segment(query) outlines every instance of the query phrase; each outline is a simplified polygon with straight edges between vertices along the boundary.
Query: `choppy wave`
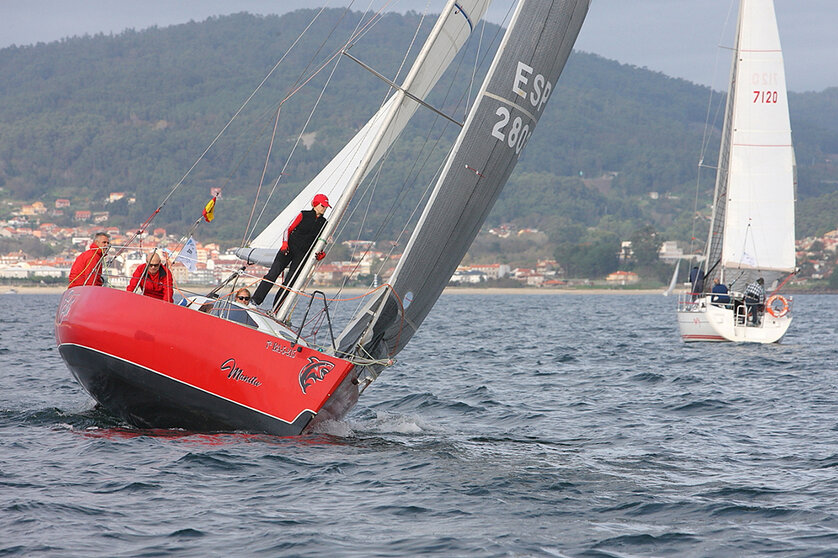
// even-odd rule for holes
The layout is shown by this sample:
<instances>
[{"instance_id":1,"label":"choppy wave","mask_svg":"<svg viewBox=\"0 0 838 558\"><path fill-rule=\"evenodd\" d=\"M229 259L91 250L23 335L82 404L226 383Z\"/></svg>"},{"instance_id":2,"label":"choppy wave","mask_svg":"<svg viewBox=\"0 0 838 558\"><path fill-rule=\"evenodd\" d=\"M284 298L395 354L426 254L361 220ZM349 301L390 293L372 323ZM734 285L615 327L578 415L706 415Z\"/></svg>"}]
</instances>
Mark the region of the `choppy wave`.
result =
<instances>
[{"instance_id":1,"label":"choppy wave","mask_svg":"<svg viewBox=\"0 0 838 558\"><path fill-rule=\"evenodd\" d=\"M684 345L679 341L670 299L662 297L445 295L394 367L372 385L346 420L326 422L308 436L285 438L238 432L207 433L132 428L96 408L72 378L54 348L52 320L58 296L8 296L16 322L0 329L0 556L116 555L473 556L831 556L838 552L838 445L834 442L838 424L838 296L796 296L795 321L782 344L768 346Z\"/></svg>"}]
</instances>

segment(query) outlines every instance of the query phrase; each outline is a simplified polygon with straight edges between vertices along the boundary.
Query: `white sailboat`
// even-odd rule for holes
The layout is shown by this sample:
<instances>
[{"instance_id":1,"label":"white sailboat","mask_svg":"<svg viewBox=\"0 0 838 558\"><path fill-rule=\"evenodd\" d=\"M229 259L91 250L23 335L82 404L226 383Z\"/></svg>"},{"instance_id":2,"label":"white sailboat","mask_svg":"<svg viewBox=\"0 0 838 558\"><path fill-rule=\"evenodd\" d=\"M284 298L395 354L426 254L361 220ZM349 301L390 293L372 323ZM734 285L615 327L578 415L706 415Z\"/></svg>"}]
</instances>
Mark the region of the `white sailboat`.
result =
<instances>
[{"instance_id":1,"label":"white sailboat","mask_svg":"<svg viewBox=\"0 0 838 558\"><path fill-rule=\"evenodd\" d=\"M783 60L775 14L773 0L740 0L738 28L717 171L711 227L704 260L699 274L703 279L691 293L679 297L677 316L681 336L684 341L722 341L768 343L777 342L786 332L792 320L792 299L778 292L795 271L794 228L795 182L795 162L791 134ZM749 306L744 303L745 286L763 277L766 288L766 299L755 320L748 318ZM725 303L710 293L716 278L731 291Z\"/></svg>"},{"instance_id":2,"label":"white sailboat","mask_svg":"<svg viewBox=\"0 0 838 558\"><path fill-rule=\"evenodd\" d=\"M56 318L55 331L60 353L76 378L102 406L132 424L144 427L176 427L194 430L244 430L296 436L325 420L342 417L356 402L361 392L390 364L425 319L469 247L514 168L553 91L587 13L589 0L519 0L481 87L473 99L464 123L438 172L394 273L347 320L339 336L333 336L328 300L308 283L316 260L310 256L276 313L234 302L235 289L252 278L243 267L207 296L193 296L182 307L103 286L83 286L69 289L62 298ZM449 0L403 83L388 82L395 92L327 166L264 231L237 252L244 261L270 264L281 245L281 237L290 219L309 204L315 193L326 193L334 206L310 254L323 249L347 214L359 185L386 153L412 115L423 101L485 11L489 0ZM307 319L314 300L326 309L320 315L328 324L328 340L319 339ZM306 295L308 304L300 323L290 325L296 295Z\"/></svg>"}]
</instances>

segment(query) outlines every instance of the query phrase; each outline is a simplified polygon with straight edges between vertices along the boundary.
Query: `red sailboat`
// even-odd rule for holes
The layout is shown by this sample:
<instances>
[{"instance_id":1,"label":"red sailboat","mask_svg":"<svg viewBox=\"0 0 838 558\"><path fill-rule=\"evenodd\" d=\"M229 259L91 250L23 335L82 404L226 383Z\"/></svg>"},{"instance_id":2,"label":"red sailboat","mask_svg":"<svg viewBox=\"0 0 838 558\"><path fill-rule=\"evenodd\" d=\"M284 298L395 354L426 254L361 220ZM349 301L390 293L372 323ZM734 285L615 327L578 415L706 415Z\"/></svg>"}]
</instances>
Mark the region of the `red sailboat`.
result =
<instances>
[{"instance_id":1,"label":"red sailboat","mask_svg":"<svg viewBox=\"0 0 838 558\"><path fill-rule=\"evenodd\" d=\"M64 293L56 315L55 328L60 354L81 385L106 409L135 426L210 431L244 430L295 436L329 418L340 418L354 405L360 394L413 336L456 269L509 176L535 126L559 76L587 12L589 0L519 0L484 82L471 106L396 267L387 284L373 292L335 338L325 295L307 288L316 259L308 258L279 308L268 312L237 302L230 296L246 275L246 264L207 296L188 296L178 305L103 286L74 287ZM326 226L309 253L321 252L345 216L358 187L384 155L417 109L436 111L423 100L471 33L487 7L488 0L450 0L401 85L388 81L395 89L376 114L270 225L237 253L246 263L271 264L281 244L283 228L320 191L335 201ZM309 312L318 312L328 327L328 339L323 343L322 327L311 333ZM300 304L299 293L308 296L308 304Z\"/></svg>"}]
</instances>

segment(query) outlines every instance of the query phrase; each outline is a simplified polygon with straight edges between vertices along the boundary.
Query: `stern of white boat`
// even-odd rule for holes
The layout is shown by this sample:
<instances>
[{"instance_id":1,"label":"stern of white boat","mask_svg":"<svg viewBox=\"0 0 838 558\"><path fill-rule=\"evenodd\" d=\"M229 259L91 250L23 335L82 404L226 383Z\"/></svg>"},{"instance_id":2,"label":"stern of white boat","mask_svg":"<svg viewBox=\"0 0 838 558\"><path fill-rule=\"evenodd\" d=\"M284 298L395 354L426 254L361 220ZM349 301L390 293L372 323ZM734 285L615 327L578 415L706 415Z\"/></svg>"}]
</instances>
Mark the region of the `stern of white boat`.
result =
<instances>
[{"instance_id":1,"label":"stern of white boat","mask_svg":"<svg viewBox=\"0 0 838 558\"><path fill-rule=\"evenodd\" d=\"M731 293L731 302L727 304L713 303L711 295L695 297L689 293L678 296L677 318L681 337L684 342L716 342L725 341L747 343L773 343L779 341L786 332L791 322L792 297L778 297L773 301L769 298L764 311L759 314L758 322L754 324L747 319L746 310L741 293Z\"/></svg>"}]
</instances>

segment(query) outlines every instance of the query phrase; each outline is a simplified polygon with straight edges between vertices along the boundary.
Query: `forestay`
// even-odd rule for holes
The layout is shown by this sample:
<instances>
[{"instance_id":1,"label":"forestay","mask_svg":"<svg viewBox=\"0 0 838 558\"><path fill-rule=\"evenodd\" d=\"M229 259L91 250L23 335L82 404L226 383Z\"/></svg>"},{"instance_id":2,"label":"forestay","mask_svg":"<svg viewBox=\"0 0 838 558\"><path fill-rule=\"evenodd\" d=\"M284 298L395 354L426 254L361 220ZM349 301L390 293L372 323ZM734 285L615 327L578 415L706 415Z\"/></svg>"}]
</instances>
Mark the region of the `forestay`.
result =
<instances>
[{"instance_id":1,"label":"forestay","mask_svg":"<svg viewBox=\"0 0 838 558\"><path fill-rule=\"evenodd\" d=\"M518 5L495 58L440 177L391 279L392 289L371 304L344 332L340 341L340 349L348 353L358 340L364 347L365 356L380 358L396 354L409 340L429 312L471 244L512 171L550 97L575 41L588 9L589 0L522 0Z\"/></svg>"}]
</instances>

